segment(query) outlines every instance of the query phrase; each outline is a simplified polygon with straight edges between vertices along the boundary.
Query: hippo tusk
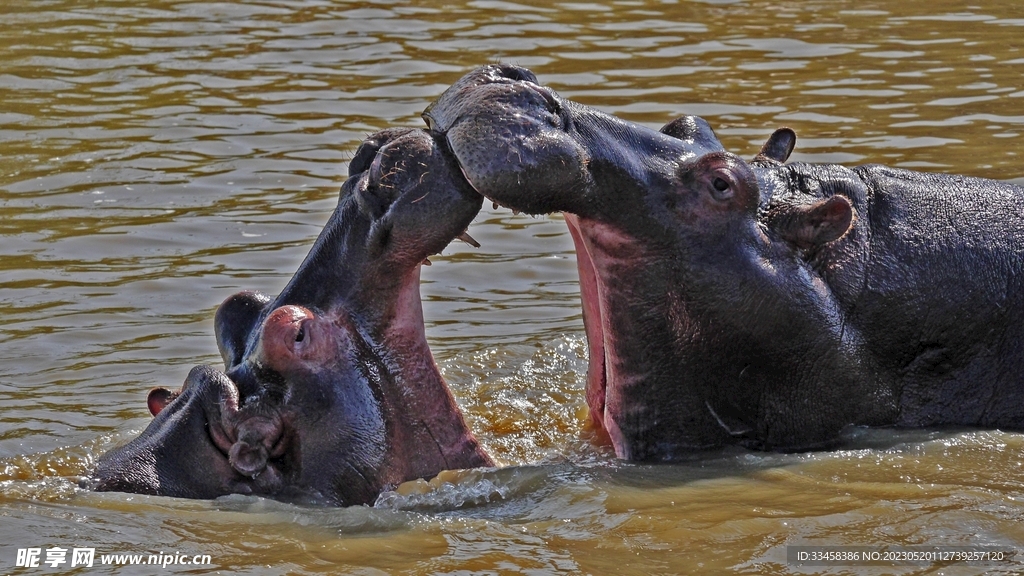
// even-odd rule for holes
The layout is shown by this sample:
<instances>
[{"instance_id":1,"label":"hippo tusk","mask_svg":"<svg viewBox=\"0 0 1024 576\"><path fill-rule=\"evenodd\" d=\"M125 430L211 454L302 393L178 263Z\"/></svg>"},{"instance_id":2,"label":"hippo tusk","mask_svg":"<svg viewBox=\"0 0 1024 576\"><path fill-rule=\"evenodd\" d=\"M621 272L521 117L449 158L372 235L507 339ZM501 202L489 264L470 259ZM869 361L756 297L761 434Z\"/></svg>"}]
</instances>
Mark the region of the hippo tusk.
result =
<instances>
[{"instance_id":1,"label":"hippo tusk","mask_svg":"<svg viewBox=\"0 0 1024 576\"><path fill-rule=\"evenodd\" d=\"M479 242L477 241L465 231L456 238L476 248L480 248L481 246Z\"/></svg>"}]
</instances>

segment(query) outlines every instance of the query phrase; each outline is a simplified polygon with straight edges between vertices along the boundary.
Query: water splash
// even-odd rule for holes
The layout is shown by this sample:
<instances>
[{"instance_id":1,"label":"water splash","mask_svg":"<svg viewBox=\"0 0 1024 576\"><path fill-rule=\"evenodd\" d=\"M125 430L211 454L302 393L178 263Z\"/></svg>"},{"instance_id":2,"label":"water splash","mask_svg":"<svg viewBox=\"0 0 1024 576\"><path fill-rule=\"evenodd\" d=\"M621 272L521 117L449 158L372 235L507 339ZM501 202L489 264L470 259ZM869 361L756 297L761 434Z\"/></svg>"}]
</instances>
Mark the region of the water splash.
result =
<instances>
[{"instance_id":1,"label":"water splash","mask_svg":"<svg viewBox=\"0 0 1024 576\"><path fill-rule=\"evenodd\" d=\"M434 511L450 510L483 505L508 498L514 491L513 486L490 476L484 471L476 470L462 471L445 471L429 481L421 479L404 483L394 489L380 494L374 504L375 508L399 510Z\"/></svg>"}]
</instances>

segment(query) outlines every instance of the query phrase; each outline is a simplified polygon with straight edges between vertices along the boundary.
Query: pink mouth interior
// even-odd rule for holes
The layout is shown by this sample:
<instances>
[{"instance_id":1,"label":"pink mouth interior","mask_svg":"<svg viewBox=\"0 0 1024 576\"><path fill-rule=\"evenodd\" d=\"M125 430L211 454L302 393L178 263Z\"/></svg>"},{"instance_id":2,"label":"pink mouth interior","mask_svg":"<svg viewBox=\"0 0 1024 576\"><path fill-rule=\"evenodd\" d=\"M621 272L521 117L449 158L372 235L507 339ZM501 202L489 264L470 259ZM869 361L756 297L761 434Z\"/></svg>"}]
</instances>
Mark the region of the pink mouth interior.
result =
<instances>
[{"instance_id":1,"label":"pink mouth interior","mask_svg":"<svg viewBox=\"0 0 1024 576\"><path fill-rule=\"evenodd\" d=\"M604 333L604 318L601 308L601 297L599 284L594 262L580 229L579 218L573 214L563 213L566 222L576 250L584 324L588 345L589 357L586 387L586 398L590 411L590 418L593 425L599 432L608 432L607 424L604 420L605 412L605 398L607 383L607 372Z\"/></svg>"}]
</instances>

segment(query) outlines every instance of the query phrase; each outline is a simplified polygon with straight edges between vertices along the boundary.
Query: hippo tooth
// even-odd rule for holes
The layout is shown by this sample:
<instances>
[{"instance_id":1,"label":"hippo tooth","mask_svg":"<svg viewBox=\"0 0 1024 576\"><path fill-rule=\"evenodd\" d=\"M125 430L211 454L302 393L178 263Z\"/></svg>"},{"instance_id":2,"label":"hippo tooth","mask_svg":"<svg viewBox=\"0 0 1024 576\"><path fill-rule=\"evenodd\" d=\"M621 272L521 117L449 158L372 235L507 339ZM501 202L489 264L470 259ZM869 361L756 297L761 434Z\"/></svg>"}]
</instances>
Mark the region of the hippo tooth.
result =
<instances>
[{"instance_id":1,"label":"hippo tooth","mask_svg":"<svg viewBox=\"0 0 1024 576\"><path fill-rule=\"evenodd\" d=\"M500 205L495 201L493 202L492 203L492 207L495 211L496 210L498 209Z\"/></svg>"},{"instance_id":2,"label":"hippo tooth","mask_svg":"<svg viewBox=\"0 0 1024 576\"><path fill-rule=\"evenodd\" d=\"M464 232L456 238L476 248L480 248L481 247L480 243L470 236L468 232Z\"/></svg>"},{"instance_id":3,"label":"hippo tooth","mask_svg":"<svg viewBox=\"0 0 1024 576\"><path fill-rule=\"evenodd\" d=\"M431 266L432 264L429 259L427 259L425 258L422 263L422 264L427 266Z\"/></svg>"}]
</instances>

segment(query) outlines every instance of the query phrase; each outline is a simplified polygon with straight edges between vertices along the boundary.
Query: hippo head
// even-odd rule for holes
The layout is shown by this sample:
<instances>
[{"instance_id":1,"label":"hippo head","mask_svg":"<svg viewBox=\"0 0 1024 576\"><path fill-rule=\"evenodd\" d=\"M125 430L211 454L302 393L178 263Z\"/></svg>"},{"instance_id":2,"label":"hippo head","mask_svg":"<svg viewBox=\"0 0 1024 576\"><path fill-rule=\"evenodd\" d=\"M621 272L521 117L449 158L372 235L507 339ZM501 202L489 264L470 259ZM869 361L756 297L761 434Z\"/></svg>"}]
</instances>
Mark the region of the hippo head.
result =
<instances>
[{"instance_id":1,"label":"hippo head","mask_svg":"<svg viewBox=\"0 0 1024 576\"><path fill-rule=\"evenodd\" d=\"M733 443L759 448L805 448L828 443L857 409L870 419L872 411L850 401L863 391L839 369L823 375L817 366L864 366L855 334L844 333L832 295L807 266L806 252L842 236L855 218L850 202L841 197L795 204L773 211L770 227L761 215L767 202L756 172L785 162L796 138L787 129L774 134L752 165L725 151L704 119L684 116L658 131L625 121L562 98L521 67L491 65L469 73L440 96L423 114L430 130L445 137L467 180L479 193L502 205L528 213L563 212L576 247L585 327L590 353L586 392L592 422L607 433L619 457L640 460L672 459L694 451ZM826 405L819 388L823 377L840 390Z\"/></svg>"},{"instance_id":2,"label":"hippo head","mask_svg":"<svg viewBox=\"0 0 1024 576\"><path fill-rule=\"evenodd\" d=\"M439 149L438 142L424 130L385 130L368 138L355 153L337 207L303 263L277 299L247 291L229 297L216 312L215 332L226 370L200 365L191 371L180 391L153 390L147 403L155 418L137 439L102 456L92 477L95 489L207 499L230 493L254 494L348 505L372 502L385 486L436 474L442 470L492 465L467 427L434 362L426 342L419 290L419 270L425 259L462 236L483 201L460 177L457 165Z\"/></svg>"}]
</instances>

